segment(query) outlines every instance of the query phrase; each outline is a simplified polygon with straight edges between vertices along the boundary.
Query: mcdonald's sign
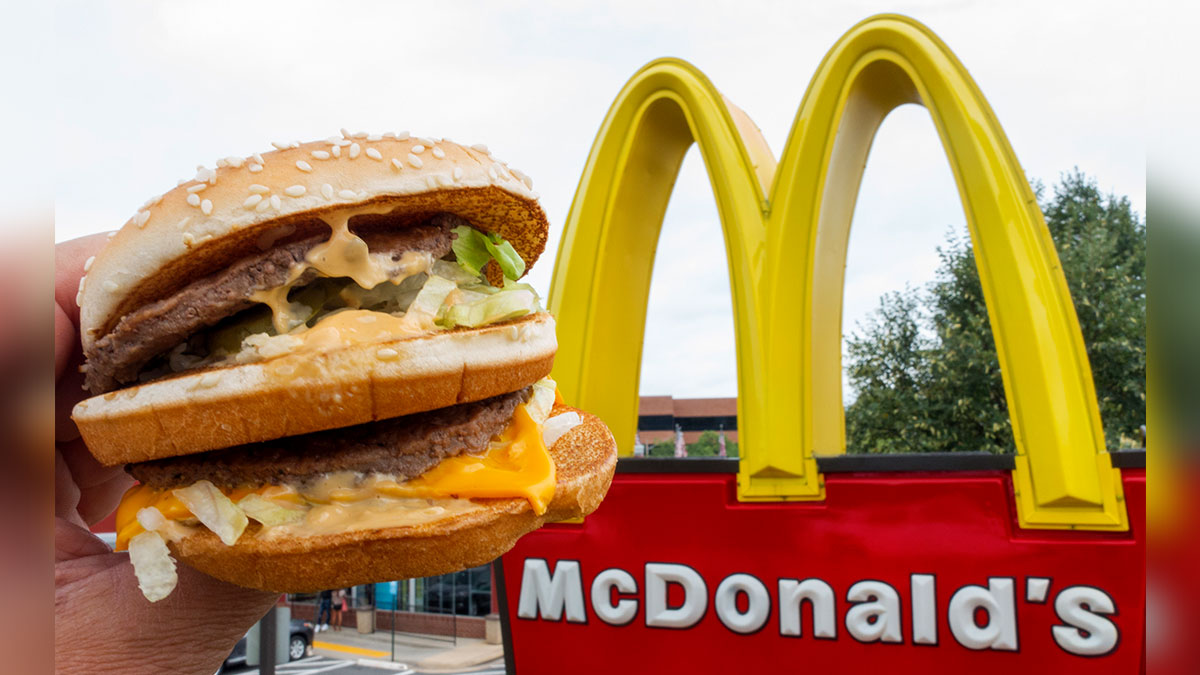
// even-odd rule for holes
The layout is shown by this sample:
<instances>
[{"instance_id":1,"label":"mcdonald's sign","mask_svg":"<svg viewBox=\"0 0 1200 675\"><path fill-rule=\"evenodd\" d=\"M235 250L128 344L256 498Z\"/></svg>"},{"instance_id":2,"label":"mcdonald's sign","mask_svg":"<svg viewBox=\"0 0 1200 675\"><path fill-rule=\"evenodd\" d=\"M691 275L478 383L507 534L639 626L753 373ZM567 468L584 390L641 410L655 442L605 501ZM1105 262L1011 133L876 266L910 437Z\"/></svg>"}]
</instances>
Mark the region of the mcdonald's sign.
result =
<instances>
[{"instance_id":1,"label":"mcdonald's sign","mask_svg":"<svg viewBox=\"0 0 1200 675\"><path fill-rule=\"evenodd\" d=\"M885 14L855 25L829 50L810 83L778 162L753 122L692 65L676 59L655 60L636 73L619 93L597 135L565 226L549 297L561 344L553 374L567 400L606 419L625 455L630 455L636 428L638 378L650 278L659 229L684 153L698 143L717 203L726 247L737 339L739 459L669 460L622 457L606 502L583 523L556 523L526 537L502 559L503 614L510 672L714 672L791 672L815 667L828 672L997 672L1014 666L1132 672L1144 662L1145 454L1107 451L1086 352L1058 258L1030 187L992 110L961 63L929 29L908 18ZM959 188L996 344L1016 443L1016 455L863 456L845 454L840 352L843 273L851 217L872 139L886 114L905 102L928 108Z\"/></svg>"}]
</instances>

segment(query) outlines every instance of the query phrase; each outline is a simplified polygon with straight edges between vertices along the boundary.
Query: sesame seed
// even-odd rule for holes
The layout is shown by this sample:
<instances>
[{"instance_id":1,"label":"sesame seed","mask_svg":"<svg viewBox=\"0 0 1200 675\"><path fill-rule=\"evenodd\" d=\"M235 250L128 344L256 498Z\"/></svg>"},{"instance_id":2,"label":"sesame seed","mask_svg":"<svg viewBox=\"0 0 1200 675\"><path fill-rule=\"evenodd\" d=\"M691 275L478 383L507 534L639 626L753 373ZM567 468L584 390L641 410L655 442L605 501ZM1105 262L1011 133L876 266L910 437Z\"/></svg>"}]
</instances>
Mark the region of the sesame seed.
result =
<instances>
[{"instance_id":1,"label":"sesame seed","mask_svg":"<svg viewBox=\"0 0 1200 675\"><path fill-rule=\"evenodd\" d=\"M349 138L351 137L351 133L345 128L341 128L340 131L341 135L345 138Z\"/></svg>"},{"instance_id":2,"label":"sesame seed","mask_svg":"<svg viewBox=\"0 0 1200 675\"><path fill-rule=\"evenodd\" d=\"M283 142L273 141L270 144L278 150L283 150L288 149L288 144Z\"/></svg>"},{"instance_id":3,"label":"sesame seed","mask_svg":"<svg viewBox=\"0 0 1200 675\"><path fill-rule=\"evenodd\" d=\"M377 351L376 355L379 360L387 361L396 359L400 356L397 350L390 348L382 348Z\"/></svg>"},{"instance_id":4,"label":"sesame seed","mask_svg":"<svg viewBox=\"0 0 1200 675\"><path fill-rule=\"evenodd\" d=\"M390 132L390 131L382 134L382 138L394 139L396 137L396 133L394 132Z\"/></svg>"},{"instance_id":5,"label":"sesame seed","mask_svg":"<svg viewBox=\"0 0 1200 675\"><path fill-rule=\"evenodd\" d=\"M244 159L240 157L231 156L224 159L226 165L236 168L240 168L244 162Z\"/></svg>"},{"instance_id":6,"label":"sesame seed","mask_svg":"<svg viewBox=\"0 0 1200 675\"><path fill-rule=\"evenodd\" d=\"M263 170L263 164L254 163L249 165L248 168L250 172L259 172Z\"/></svg>"},{"instance_id":7,"label":"sesame seed","mask_svg":"<svg viewBox=\"0 0 1200 675\"><path fill-rule=\"evenodd\" d=\"M270 188L264 185L258 184L251 184L248 189L251 193L258 194L265 194L270 192Z\"/></svg>"},{"instance_id":8,"label":"sesame seed","mask_svg":"<svg viewBox=\"0 0 1200 675\"><path fill-rule=\"evenodd\" d=\"M85 275L89 271L95 260L95 256L90 256L85 262L83 268Z\"/></svg>"},{"instance_id":9,"label":"sesame seed","mask_svg":"<svg viewBox=\"0 0 1200 675\"><path fill-rule=\"evenodd\" d=\"M419 138L414 139L427 146L432 146L436 143L433 140L425 138L417 137Z\"/></svg>"},{"instance_id":10,"label":"sesame seed","mask_svg":"<svg viewBox=\"0 0 1200 675\"><path fill-rule=\"evenodd\" d=\"M366 137L366 140L372 142L381 141L385 137L381 134L371 134Z\"/></svg>"},{"instance_id":11,"label":"sesame seed","mask_svg":"<svg viewBox=\"0 0 1200 675\"><path fill-rule=\"evenodd\" d=\"M255 211L261 213L267 211L271 207L271 203L269 199L264 199L255 206Z\"/></svg>"},{"instance_id":12,"label":"sesame seed","mask_svg":"<svg viewBox=\"0 0 1200 675\"><path fill-rule=\"evenodd\" d=\"M84 290L86 281L86 276L80 278L79 284L78 287L80 293Z\"/></svg>"},{"instance_id":13,"label":"sesame seed","mask_svg":"<svg viewBox=\"0 0 1200 675\"><path fill-rule=\"evenodd\" d=\"M192 246L195 242L195 237L190 233L184 233L182 236L183 243L188 247Z\"/></svg>"},{"instance_id":14,"label":"sesame seed","mask_svg":"<svg viewBox=\"0 0 1200 675\"><path fill-rule=\"evenodd\" d=\"M202 388L211 388L218 384L222 377L222 372L209 372L202 375L196 386Z\"/></svg>"},{"instance_id":15,"label":"sesame seed","mask_svg":"<svg viewBox=\"0 0 1200 675\"><path fill-rule=\"evenodd\" d=\"M307 172L312 172L312 166L304 160L298 160L296 163L296 167L302 171Z\"/></svg>"},{"instance_id":16,"label":"sesame seed","mask_svg":"<svg viewBox=\"0 0 1200 675\"><path fill-rule=\"evenodd\" d=\"M469 147L475 151L491 155L487 145L483 144L475 144Z\"/></svg>"},{"instance_id":17,"label":"sesame seed","mask_svg":"<svg viewBox=\"0 0 1200 675\"><path fill-rule=\"evenodd\" d=\"M517 177L528 189L532 189L533 185L532 180L529 176L522 172L513 168L512 171L513 175Z\"/></svg>"},{"instance_id":18,"label":"sesame seed","mask_svg":"<svg viewBox=\"0 0 1200 675\"><path fill-rule=\"evenodd\" d=\"M283 191L287 196L294 197L298 197L303 196L306 192L306 187L302 185L296 185L290 186Z\"/></svg>"},{"instance_id":19,"label":"sesame seed","mask_svg":"<svg viewBox=\"0 0 1200 675\"><path fill-rule=\"evenodd\" d=\"M293 140L290 144L291 149L292 148L299 148L300 146L300 141L297 140Z\"/></svg>"},{"instance_id":20,"label":"sesame seed","mask_svg":"<svg viewBox=\"0 0 1200 675\"><path fill-rule=\"evenodd\" d=\"M362 131L352 134L352 138L359 139L367 138L368 134L369 133Z\"/></svg>"},{"instance_id":21,"label":"sesame seed","mask_svg":"<svg viewBox=\"0 0 1200 675\"><path fill-rule=\"evenodd\" d=\"M328 160L331 156L329 152L322 150L315 150L311 153L314 158L321 160Z\"/></svg>"},{"instance_id":22,"label":"sesame seed","mask_svg":"<svg viewBox=\"0 0 1200 675\"><path fill-rule=\"evenodd\" d=\"M439 159L443 159L445 156L445 152L439 147L433 147L432 152L433 156Z\"/></svg>"},{"instance_id":23,"label":"sesame seed","mask_svg":"<svg viewBox=\"0 0 1200 675\"><path fill-rule=\"evenodd\" d=\"M149 199L143 204L142 209L147 209L160 203L164 195L160 195L153 197Z\"/></svg>"},{"instance_id":24,"label":"sesame seed","mask_svg":"<svg viewBox=\"0 0 1200 675\"><path fill-rule=\"evenodd\" d=\"M383 158L381 154L377 149L373 148L367 148L365 154L369 157L376 160L382 161Z\"/></svg>"},{"instance_id":25,"label":"sesame seed","mask_svg":"<svg viewBox=\"0 0 1200 675\"><path fill-rule=\"evenodd\" d=\"M497 163L493 165L493 167L500 178L504 180L508 180L512 177L508 173L506 169L502 164Z\"/></svg>"},{"instance_id":26,"label":"sesame seed","mask_svg":"<svg viewBox=\"0 0 1200 675\"><path fill-rule=\"evenodd\" d=\"M332 144L337 144L341 140L341 136L333 136L325 138L324 142Z\"/></svg>"},{"instance_id":27,"label":"sesame seed","mask_svg":"<svg viewBox=\"0 0 1200 675\"><path fill-rule=\"evenodd\" d=\"M198 184L187 187L187 192L192 193L200 192L208 187L208 183L198 183Z\"/></svg>"},{"instance_id":28,"label":"sesame seed","mask_svg":"<svg viewBox=\"0 0 1200 675\"><path fill-rule=\"evenodd\" d=\"M339 139L335 144L340 147L345 147L351 144L352 141L345 139Z\"/></svg>"},{"instance_id":29,"label":"sesame seed","mask_svg":"<svg viewBox=\"0 0 1200 675\"><path fill-rule=\"evenodd\" d=\"M452 174L455 181L459 181L463 178L464 172L461 167L455 167Z\"/></svg>"},{"instance_id":30,"label":"sesame seed","mask_svg":"<svg viewBox=\"0 0 1200 675\"><path fill-rule=\"evenodd\" d=\"M218 158L216 161L217 168L224 168L228 166L228 164L224 158Z\"/></svg>"},{"instance_id":31,"label":"sesame seed","mask_svg":"<svg viewBox=\"0 0 1200 675\"><path fill-rule=\"evenodd\" d=\"M193 193L189 194L186 200L188 204L194 207L198 207L200 204L200 198L198 194Z\"/></svg>"},{"instance_id":32,"label":"sesame seed","mask_svg":"<svg viewBox=\"0 0 1200 675\"><path fill-rule=\"evenodd\" d=\"M401 131L396 134L395 137L397 141L402 141L410 139L410 133L407 131Z\"/></svg>"},{"instance_id":33,"label":"sesame seed","mask_svg":"<svg viewBox=\"0 0 1200 675\"><path fill-rule=\"evenodd\" d=\"M490 178L494 181L498 180L498 176L494 168L489 168L488 170L488 174Z\"/></svg>"},{"instance_id":34,"label":"sesame seed","mask_svg":"<svg viewBox=\"0 0 1200 675\"><path fill-rule=\"evenodd\" d=\"M391 158L391 164L398 170L402 170L403 164L400 159L396 158Z\"/></svg>"},{"instance_id":35,"label":"sesame seed","mask_svg":"<svg viewBox=\"0 0 1200 675\"><path fill-rule=\"evenodd\" d=\"M427 186L431 189L436 189L439 185L435 175L427 175L425 179Z\"/></svg>"},{"instance_id":36,"label":"sesame seed","mask_svg":"<svg viewBox=\"0 0 1200 675\"><path fill-rule=\"evenodd\" d=\"M119 286L115 281L111 280L106 280L103 284L104 289L111 292L118 290Z\"/></svg>"},{"instance_id":37,"label":"sesame seed","mask_svg":"<svg viewBox=\"0 0 1200 675\"><path fill-rule=\"evenodd\" d=\"M256 163L260 164L266 164L262 157L260 153L254 153L251 157Z\"/></svg>"},{"instance_id":38,"label":"sesame seed","mask_svg":"<svg viewBox=\"0 0 1200 675\"><path fill-rule=\"evenodd\" d=\"M340 198L345 199L352 199L356 198L356 193L352 190L347 189L343 189L337 193Z\"/></svg>"},{"instance_id":39,"label":"sesame seed","mask_svg":"<svg viewBox=\"0 0 1200 675\"><path fill-rule=\"evenodd\" d=\"M360 154L361 148L358 143L352 143L349 148L349 158L354 159Z\"/></svg>"},{"instance_id":40,"label":"sesame seed","mask_svg":"<svg viewBox=\"0 0 1200 675\"><path fill-rule=\"evenodd\" d=\"M273 208L280 211L282 205L280 197L277 195L271 195L270 199L270 203Z\"/></svg>"},{"instance_id":41,"label":"sesame seed","mask_svg":"<svg viewBox=\"0 0 1200 675\"><path fill-rule=\"evenodd\" d=\"M435 175L435 177L438 183L443 186L447 186L452 185L454 181L449 174L440 173Z\"/></svg>"},{"instance_id":42,"label":"sesame seed","mask_svg":"<svg viewBox=\"0 0 1200 675\"><path fill-rule=\"evenodd\" d=\"M213 207L212 200L206 199L201 202L200 208L205 215L211 214Z\"/></svg>"},{"instance_id":43,"label":"sesame seed","mask_svg":"<svg viewBox=\"0 0 1200 675\"><path fill-rule=\"evenodd\" d=\"M334 191L332 185L326 183L321 186L321 191L323 196L328 200L332 200L334 196Z\"/></svg>"},{"instance_id":44,"label":"sesame seed","mask_svg":"<svg viewBox=\"0 0 1200 675\"><path fill-rule=\"evenodd\" d=\"M424 152L426 146L419 144L415 144L417 145L412 146L410 150L413 154L420 154Z\"/></svg>"},{"instance_id":45,"label":"sesame seed","mask_svg":"<svg viewBox=\"0 0 1200 675\"><path fill-rule=\"evenodd\" d=\"M254 207L263 200L263 196L260 194L254 194L249 197L243 202L243 206L248 209Z\"/></svg>"},{"instance_id":46,"label":"sesame seed","mask_svg":"<svg viewBox=\"0 0 1200 675\"><path fill-rule=\"evenodd\" d=\"M331 147L331 152L334 157L339 157L340 159L341 153L341 148L338 144Z\"/></svg>"},{"instance_id":47,"label":"sesame seed","mask_svg":"<svg viewBox=\"0 0 1200 675\"><path fill-rule=\"evenodd\" d=\"M134 222L139 228L144 227L150 216L150 211L143 210L136 213L133 219Z\"/></svg>"},{"instance_id":48,"label":"sesame seed","mask_svg":"<svg viewBox=\"0 0 1200 675\"><path fill-rule=\"evenodd\" d=\"M407 157L408 163L415 168L421 168L423 165L422 159L411 153Z\"/></svg>"}]
</instances>

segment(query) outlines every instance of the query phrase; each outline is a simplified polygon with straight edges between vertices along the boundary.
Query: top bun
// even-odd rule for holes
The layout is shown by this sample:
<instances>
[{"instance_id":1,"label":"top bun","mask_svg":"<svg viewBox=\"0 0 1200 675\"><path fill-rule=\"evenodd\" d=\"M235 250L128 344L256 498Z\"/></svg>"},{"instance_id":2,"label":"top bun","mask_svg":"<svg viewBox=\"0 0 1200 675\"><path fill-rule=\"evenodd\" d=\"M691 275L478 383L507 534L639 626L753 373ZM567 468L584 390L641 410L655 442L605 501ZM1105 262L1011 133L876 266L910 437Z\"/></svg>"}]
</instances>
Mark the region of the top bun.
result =
<instances>
[{"instance_id":1,"label":"top bun","mask_svg":"<svg viewBox=\"0 0 1200 675\"><path fill-rule=\"evenodd\" d=\"M329 228L314 220L324 214L369 203L396 204L392 214L423 216L441 211L456 214L482 230L499 233L511 243L530 269L545 247L549 224L527 176L493 157L484 145L464 146L450 141L411 137L408 133L373 135L343 132L341 136L308 143L276 143L273 151L219 160L217 169L198 168L196 177L145 203L93 260L88 260L78 296L82 342L85 353L128 312L173 293L187 283L223 267L252 250L260 250L300 229L305 236Z\"/></svg>"}]
</instances>

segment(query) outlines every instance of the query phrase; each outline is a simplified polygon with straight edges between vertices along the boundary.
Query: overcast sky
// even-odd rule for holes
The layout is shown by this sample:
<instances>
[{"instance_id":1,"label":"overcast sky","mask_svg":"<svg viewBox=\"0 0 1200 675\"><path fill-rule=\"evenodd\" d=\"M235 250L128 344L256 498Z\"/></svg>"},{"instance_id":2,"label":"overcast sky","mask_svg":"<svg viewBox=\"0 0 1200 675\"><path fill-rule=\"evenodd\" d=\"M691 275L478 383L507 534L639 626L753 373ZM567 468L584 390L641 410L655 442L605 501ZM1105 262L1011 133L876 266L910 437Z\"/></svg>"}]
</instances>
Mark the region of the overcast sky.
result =
<instances>
[{"instance_id":1,"label":"overcast sky","mask_svg":"<svg viewBox=\"0 0 1200 675\"><path fill-rule=\"evenodd\" d=\"M381 132L391 130L486 144L500 157L531 175L552 223L550 246L530 277L546 293L562 226L591 143L613 97L639 66L659 56L679 56L692 62L755 120L778 157L803 93L822 56L844 31L863 18L884 10L913 15L936 31L965 64L990 102L1028 176L1049 184L1076 165L1096 178L1103 189L1129 196L1138 212L1145 212L1144 74L1143 21L1122 2L785 2L673 3L650 0L574 3L553 10L541 2L103 2L59 2L54 15L56 76L44 86L56 102L56 240L117 228L143 202L220 157L270 149L270 140L321 139L343 128ZM693 149L686 161L662 232L652 286L641 381L641 393L686 396L736 395L736 380L730 298L719 225L701 160ZM885 292L932 280L937 248L949 231L966 232L954 182L926 111L907 105L886 120L868 162L850 242L843 332L850 332Z\"/></svg>"}]
</instances>

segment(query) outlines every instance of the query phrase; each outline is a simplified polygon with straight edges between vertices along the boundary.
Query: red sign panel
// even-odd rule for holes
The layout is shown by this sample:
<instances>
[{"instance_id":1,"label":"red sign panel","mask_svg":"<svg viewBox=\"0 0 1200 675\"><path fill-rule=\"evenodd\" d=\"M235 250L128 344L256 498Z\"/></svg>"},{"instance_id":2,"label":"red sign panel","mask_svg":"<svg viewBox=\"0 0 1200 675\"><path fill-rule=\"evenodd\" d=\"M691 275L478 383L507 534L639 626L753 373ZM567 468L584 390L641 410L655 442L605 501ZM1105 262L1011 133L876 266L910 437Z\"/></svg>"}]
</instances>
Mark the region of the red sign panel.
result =
<instances>
[{"instance_id":1,"label":"red sign panel","mask_svg":"<svg viewBox=\"0 0 1200 675\"><path fill-rule=\"evenodd\" d=\"M623 460L606 500L583 524L553 524L525 537L503 559L504 614L510 669L520 673L725 672L998 672L1136 672L1144 663L1145 469L1122 470L1131 530L1123 533L1018 530L1009 470L827 473L825 502L738 503L734 475L727 473L636 473L637 460Z\"/></svg>"}]
</instances>

